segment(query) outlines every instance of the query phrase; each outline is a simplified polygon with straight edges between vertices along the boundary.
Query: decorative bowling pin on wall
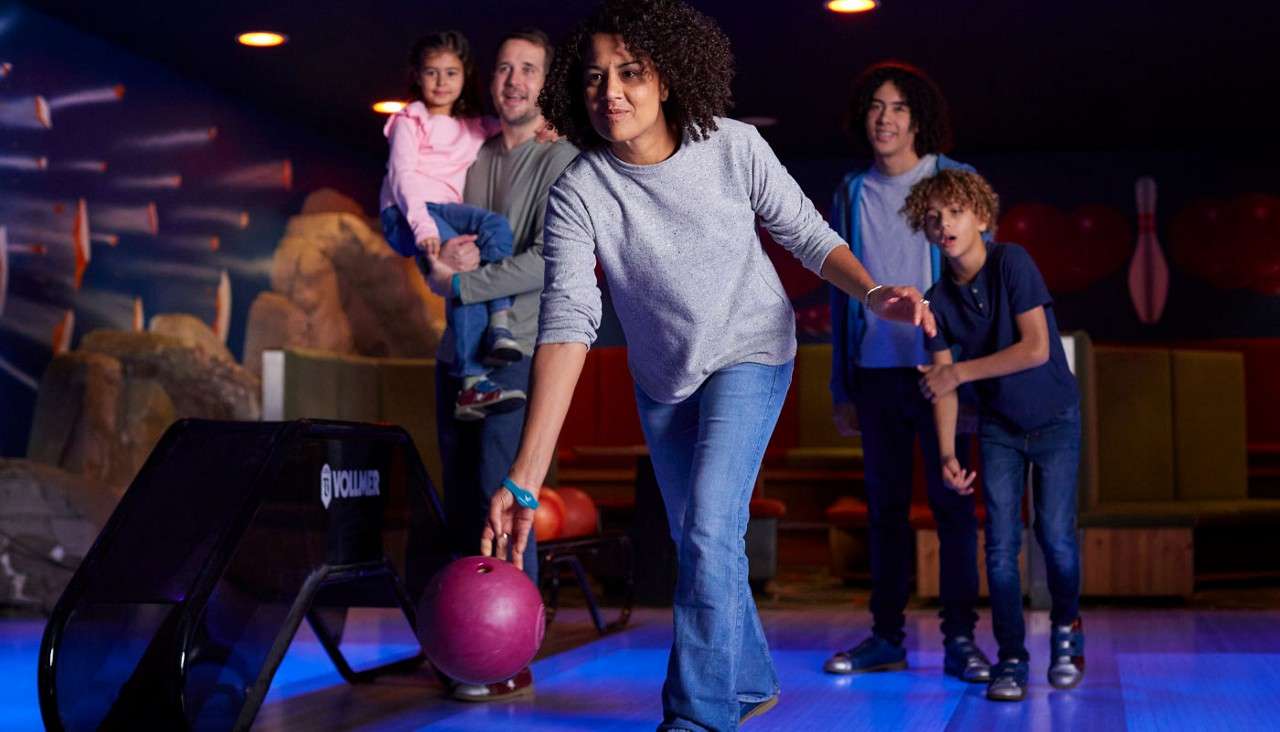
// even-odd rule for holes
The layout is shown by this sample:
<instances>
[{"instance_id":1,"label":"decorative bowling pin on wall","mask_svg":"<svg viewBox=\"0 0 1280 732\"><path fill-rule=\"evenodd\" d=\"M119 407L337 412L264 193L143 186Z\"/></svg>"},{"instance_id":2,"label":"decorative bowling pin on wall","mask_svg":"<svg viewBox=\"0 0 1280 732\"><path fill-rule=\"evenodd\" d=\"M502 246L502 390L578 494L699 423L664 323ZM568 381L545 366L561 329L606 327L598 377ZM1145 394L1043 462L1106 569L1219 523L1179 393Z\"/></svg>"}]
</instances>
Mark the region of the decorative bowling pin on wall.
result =
<instances>
[{"instance_id":1,"label":"decorative bowling pin on wall","mask_svg":"<svg viewBox=\"0 0 1280 732\"><path fill-rule=\"evenodd\" d=\"M216 336L225 344L228 338L231 313L232 297L231 286L227 270L223 270L220 275L219 282L216 290L215 307L215 313L213 325L213 330Z\"/></svg>"},{"instance_id":2,"label":"decorative bowling pin on wall","mask_svg":"<svg viewBox=\"0 0 1280 732\"><path fill-rule=\"evenodd\" d=\"M141 332L145 331L145 321L142 297L135 297L132 306L132 332Z\"/></svg>"},{"instance_id":3,"label":"decorative bowling pin on wall","mask_svg":"<svg viewBox=\"0 0 1280 732\"><path fill-rule=\"evenodd\" d=\"M1138 234L1134 256L1130 264L1128 281L1131 298L1140 323L1153 324L1160 320L1167 299L1169 283L1169 270L1156 234L1155 218L1157 189L1154 178L1144 177L1136 181L1136 198L1138 214Z\"/></svg>"},{"instance_id":4,"label":"decorative bowling pin on wall","mask_svg":"<svg viewBox=\"0 0 1280 732\"><path fill-rule=\"evenodd\" d=\"M76 291L80 289L85 271L91 259L91 243L92 237L89 228L89 221L86 202L85 198L80 198L77 203L76 212L73 222L72 236L74 247L74 278Z\"/></svg>"},{"instance_id":5,"label":"decorative bowling pin on wall","mask_svg":"<svg viewBox=\"0 0 1280 732\"><path fill-rule=\"evenodd\" d=\"M55 356L70 351L75 327L75 311L67 308L60 319L54 326L51 338L52 351Z\"/></svg>"}]
</instances>

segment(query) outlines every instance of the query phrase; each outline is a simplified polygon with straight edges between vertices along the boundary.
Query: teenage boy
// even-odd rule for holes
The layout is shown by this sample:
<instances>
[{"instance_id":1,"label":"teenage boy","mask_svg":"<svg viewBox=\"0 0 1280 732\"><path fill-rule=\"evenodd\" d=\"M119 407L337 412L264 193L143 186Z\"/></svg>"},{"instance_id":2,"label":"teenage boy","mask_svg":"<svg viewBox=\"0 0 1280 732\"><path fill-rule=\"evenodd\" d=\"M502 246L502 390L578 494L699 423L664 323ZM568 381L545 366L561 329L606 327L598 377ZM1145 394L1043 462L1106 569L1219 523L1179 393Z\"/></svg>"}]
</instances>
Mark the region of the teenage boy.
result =
<instances>
[{"instance_id":1,"label":"teenage boy","mask_svg":"<svg viewBox=\"0 0 1280 732\"><path fill-rule=\"evenodd\" d=\"M873 622L871 635L857 645L834 654L823 666L828 673L845 674L906 668L905 617L914 552L914 534L908 522L912 495L915 444L920 442L928 496L940 543L940 597L946 673L970 682L987 681L990 662L973 643L978 585L974 499L947 490L942 481L932 407L919 393L916 367L930 362L921 332L867 313L861 303L833 287L831 304L833 356L831 381L837 431L851 437L861 429L868 513L872 584L870 606ZM921 233L912 231L900 213L911 186L944 170L967 167L944 156L951 139L945 100L935 84L915 67L893 62L871 66L855 80L850 108L852 139L866 145L874 160L871 169L848 174L835 193L831 223L877 281L906 283L927 290L941 275L941 258Z\"/></svg>"},{"instance_id":2,"label":"teenage boy","mask_svg":"<svg viewBox=\"0 0 1280 732\"><path fill-rule=\"evenodd\" d=\"M1023 700L1028 682L1028 657L1018 563L1022 531L1021 508L1028 464L1034 481L1035 534L1045 557L1052 606L1048 680L1054 688L1069 689L1080 683L1084 672L1084 638L1079 612L1079 554L1076 529L1080 418L1077 382L1068 368L1048 290L1033 260L1019 245L986 243L983 238L997 218L998 198L987 182L976 173L950 170L914 186L903 210L914 231L922 229L946 259L946 273L926 294L938 322L938 334L929 341L933 366L921 366L920 392L933 402L942 459L941 476L957 495L970 495L975 474L962 468L955 453L956 388L973 382L980 411L980 440L987 511L985 542L994 631L999 648L999 661L992 670L986 696L994 701Z\"/></svg>"}]
</instances>

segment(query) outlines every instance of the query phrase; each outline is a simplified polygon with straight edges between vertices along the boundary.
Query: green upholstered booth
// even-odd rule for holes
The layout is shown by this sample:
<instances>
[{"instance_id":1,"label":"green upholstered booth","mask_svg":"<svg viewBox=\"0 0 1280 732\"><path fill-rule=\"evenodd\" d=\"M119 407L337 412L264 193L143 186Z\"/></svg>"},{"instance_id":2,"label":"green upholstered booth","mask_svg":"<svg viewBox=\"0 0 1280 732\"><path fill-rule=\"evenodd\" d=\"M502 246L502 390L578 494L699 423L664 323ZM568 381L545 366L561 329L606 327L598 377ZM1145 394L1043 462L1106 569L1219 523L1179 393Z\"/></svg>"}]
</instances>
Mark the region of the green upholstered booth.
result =
<instances>
[{"instance_id":1,"label":"green upholstered booth","mask_svg":"<svg viewBox=\"0 0 1280 732\"><path fill-rule=\"evenodd\" d=\"M290 420L304 418L330 419L400 425L408 431L435 485L441 486L441 468L435 424L435 361L430 359L372 358L307 349L286 349L264 353L263 384L263 412L266 420Z\"/></svg>"}]
</instances>

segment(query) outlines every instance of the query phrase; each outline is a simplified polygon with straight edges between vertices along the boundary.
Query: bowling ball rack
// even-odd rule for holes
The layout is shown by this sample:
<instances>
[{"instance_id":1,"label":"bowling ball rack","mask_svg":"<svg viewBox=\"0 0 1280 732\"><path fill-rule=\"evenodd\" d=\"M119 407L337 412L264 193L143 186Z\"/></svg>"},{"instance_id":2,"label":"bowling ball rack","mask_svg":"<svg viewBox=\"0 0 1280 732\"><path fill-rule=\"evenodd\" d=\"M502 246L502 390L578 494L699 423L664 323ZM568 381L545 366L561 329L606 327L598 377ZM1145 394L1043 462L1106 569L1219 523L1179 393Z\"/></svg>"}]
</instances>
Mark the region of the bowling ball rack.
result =
<instances>
[{"instance_id":1,"label":"bowling ball rack","mask_svg":"<svg viewBox=\"0 0 1280 732\"><path fill-rule=\"evenodd\" d=\"M538 543L539 571L545 603L546 621L549 626L558 612L563 568L570 569L584 597L594 625L601 636L624 628L629 622L635 600L634 557L630 536L619 533L607 533L602 535L542 542ZM584 561L588 564L606 567L612 572L620 572L623 585L622 603L617 618L611 621L604 620L598 600L590 585Z\"/></svg>"}]
</instances>

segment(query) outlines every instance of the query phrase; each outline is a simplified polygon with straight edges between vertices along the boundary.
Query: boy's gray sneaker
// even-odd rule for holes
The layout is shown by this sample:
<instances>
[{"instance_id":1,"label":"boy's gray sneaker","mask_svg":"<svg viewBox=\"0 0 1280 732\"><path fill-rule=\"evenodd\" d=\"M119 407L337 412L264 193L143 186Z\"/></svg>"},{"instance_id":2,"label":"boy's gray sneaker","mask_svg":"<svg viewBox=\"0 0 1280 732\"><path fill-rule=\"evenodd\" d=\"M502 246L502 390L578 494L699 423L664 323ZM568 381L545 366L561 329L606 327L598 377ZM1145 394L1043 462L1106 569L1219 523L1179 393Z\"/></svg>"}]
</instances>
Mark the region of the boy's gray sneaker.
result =
<instances>
[{"instance_id":1,"label":"boy's gray sneaker","mask_svg":"<svg viewBox=\"0 0 1280 732\"><path fill-rule=\"evenodd\" d=\"M1058 689L1071 689L1078 685L1083 679L1085 667L1084 646L1084 636L1081 618L1077 618L1071 625L1052 625L1050 641L1050 663L1048 671L1048 679L1051 685Z\"/></svg>"},{"instance_id":2,"label":"boy's gray sneaker","mask_svg":"<svg viewBox=\"0 0 1280 732\"><path fill-rule=\"evenodd\" d=\"M970 683L988 682L991 677L991 662L975 644L972 638L965 636L958 636L946 640L944 644L945 653L944 662L944 673Z\"/></svg>"},{"instance_id":3,"label":"boy's gray sneaker","mask_svg":"<svg viewBox=\"0 0 1280 732\"><path fill-rule=\"evenodd\" d=\"M876 635L872 635L851 649L834 654L824 665L824 671L833 674L848 674L883 671L900 670L907 668L906 651L901 645L894 644Z\"/></svg>"},{"instance_id":4,"label":"boy's gray sneaker","mask_svg":"<svg viewBox=\"0 0 1280 732\"><path fill-rule=\"evenodd\" d=\"M986 696L989 700L1000 701L1021 701L1025 698L1028 681L1028 662L1017 659L1001 660L991 669L991 679L987 687Z\"/></svg>"}]
</instances>

